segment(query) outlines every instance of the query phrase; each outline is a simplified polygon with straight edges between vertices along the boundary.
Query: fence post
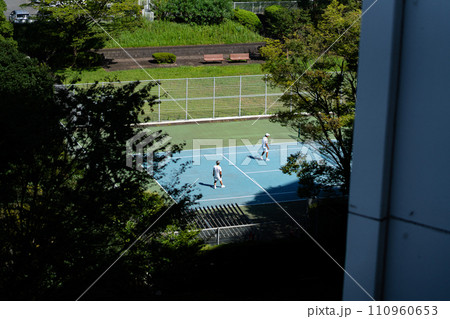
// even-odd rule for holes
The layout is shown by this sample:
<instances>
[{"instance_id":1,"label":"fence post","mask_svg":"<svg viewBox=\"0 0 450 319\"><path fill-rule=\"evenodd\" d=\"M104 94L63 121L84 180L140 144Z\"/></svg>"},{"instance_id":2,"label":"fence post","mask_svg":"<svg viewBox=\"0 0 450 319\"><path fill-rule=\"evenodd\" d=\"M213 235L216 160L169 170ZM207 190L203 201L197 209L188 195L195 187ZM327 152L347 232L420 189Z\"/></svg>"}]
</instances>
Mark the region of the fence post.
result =
<instances>
[{"instance_id":1,"label":"fence post","mask_svg":"<svg viewBox=\"0 0 450 319\"><path fill-rule=\"evenodd\" d=\"M212 118L215 118L215 97L216 81L216 77L213 77L213 113Z\"/></svg>"},{"instance_id":2,"label":"fence post","mask_svg":"<svg viewBox=\"0 0 450 319\"><path fill-rule=\"evenodd\" d=\"M267 103L268 95L267 80L267 73L265 76L265 109L264 114L267 115Z\"/></svg>"},{"instance_id":3,"label":"fence post","mask_svg":"<svg viewBox=\"0 0 450 319\"><path fill-rule=\"evenodd\" d=\"M241 99L242 91L242 76L240 76L239 94L239 118L241 115L241 101L242 97Z\"/></svg>"},{"instance_id":4,"label":"fence post","mask_svg":"<svg viewBox=\"0 0 450 319\"><path fill-rule=\"evenodd\" d=\"M161 84L159 83L157 83L158 87L158 98L159 102L158 107L158 122L162 121L161 120L161 92L160 93L161 89Z\"/></svg>"},{"instance_id":5,"label":"fence post","mask_svg":"<svg viewBox=\"0 0 450 319\"><path fill-rule=\"evenodd\" d=\"M188 118L188 82L189 78L186 78L186 98L185 113L186 113L185 116L185 120L189 119Z\"/></svg>"},{"instance_id":6,"label":"fence post","mask_svg":"<svg viewBox=\"0 0 450 319\"><path fill-rule=\"evenodd\" d=\"M220 243L220 228L217 228L217 245L221 244Z\"/></svg>"}]
</instances>

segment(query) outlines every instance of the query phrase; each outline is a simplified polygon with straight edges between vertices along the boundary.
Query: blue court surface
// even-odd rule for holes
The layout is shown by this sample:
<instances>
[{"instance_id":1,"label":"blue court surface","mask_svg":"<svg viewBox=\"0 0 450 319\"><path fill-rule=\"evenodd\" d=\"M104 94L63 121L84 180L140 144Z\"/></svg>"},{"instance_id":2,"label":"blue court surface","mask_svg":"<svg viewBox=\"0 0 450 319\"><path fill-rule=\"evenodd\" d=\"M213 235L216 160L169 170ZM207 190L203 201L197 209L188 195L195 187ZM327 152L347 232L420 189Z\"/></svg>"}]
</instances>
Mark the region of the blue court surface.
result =
<instances>
[{"instance_id":1,"label":"blue court surface","mask_svg":"<svg viewBox=\"0 0 450 319\"><path fill-rule=\"evenodd\" d=\"M270 161L260 160L262 150L260 145L198 149L194 150L186 150L172 157L179 160L175 163L169 163L165 169L166 175L158 180L162 187L166 188L173 180L177 170L182 165L190 161L192 162L189 168L179 176L182 184L186 183L190 184L195 182L193 194L202 194L202 198L197 202L200 207L215 205L234 203L242 205L251 205L278 202L294 201L300 199L297 194L298 180L297 175L288 175L281 172L280 167L285 164L289 155L299 152L309 160L321 160L321 156L310 145L292 142L288 143L271 144L269 154ZM214 165L218 159L223 172L223 182L226 188L219 188L221 183L217 182L217 189L213 188L214 180L212 174Z\"/></svg>"}]
</instances>

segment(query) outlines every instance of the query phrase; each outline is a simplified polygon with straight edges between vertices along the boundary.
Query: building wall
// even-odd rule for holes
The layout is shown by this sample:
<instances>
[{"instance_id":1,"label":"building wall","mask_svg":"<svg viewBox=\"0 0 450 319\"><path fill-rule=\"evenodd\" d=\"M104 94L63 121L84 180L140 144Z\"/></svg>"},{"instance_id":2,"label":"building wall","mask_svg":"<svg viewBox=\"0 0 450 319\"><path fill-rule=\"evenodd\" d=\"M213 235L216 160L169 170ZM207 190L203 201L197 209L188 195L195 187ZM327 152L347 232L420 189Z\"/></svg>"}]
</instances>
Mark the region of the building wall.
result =
<instances>
[{"instance_id":1,"label":"building wall","mask_svg":"<svg viewBox=\"0 0 450 319\"><path fill-rule=\"evenodd\" d=\"M450 0L393 0L377 2L366 12L362 20L357 112L356 110L354 153L349 208L346 269L354 280L347 276L344 285L344 300L350 300L415 300L450 300L450 173L445 164L450 163L450 103L446 95L450 90L450 18ZM373 4L375 0L364 0L363 12Z\"/></svg>"}]
</instances>

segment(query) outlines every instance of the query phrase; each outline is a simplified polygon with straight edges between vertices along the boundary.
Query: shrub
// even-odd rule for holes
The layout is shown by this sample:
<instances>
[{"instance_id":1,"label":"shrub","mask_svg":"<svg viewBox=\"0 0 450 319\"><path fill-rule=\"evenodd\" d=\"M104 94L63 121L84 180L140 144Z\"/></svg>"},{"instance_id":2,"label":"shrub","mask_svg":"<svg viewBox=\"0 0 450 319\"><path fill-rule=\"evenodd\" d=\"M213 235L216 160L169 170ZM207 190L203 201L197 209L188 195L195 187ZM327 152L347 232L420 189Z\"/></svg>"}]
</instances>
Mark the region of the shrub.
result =
<instances>
[{"instance_id":1,"label":"shrub","mask_svg":"<svg viewBox=\"0 0 450 319\"><path fill-rule=\"evenodd\" d=\"M265 35L272 38L277 39L282 39L283 35L287 35L291 30L293 25L293 21L292 16L290 10L281 6L277 5L273 5L266 8L264 12L265 28Z\"/></svg>"},{"instance_id":2,"label":"shrub","mask_svg":"<svg viewBox=\"0 0 450 319\"><path fill-rule=\"evenodd\" d=\"M204 25L220 24L226 19L232 18L232 7L231 0L198 0L194 1L190 0L158 0L156 4L154 4L158 17L170 21L193 24Z\"/></svg>"},{"instance_id":3,"label":"shrub","mask_svg":"<svg viewBox=\"0 0 450 319\"><path fill-rule=\"evenodd\" d=\"M152 55L158 64L167 63L175 63L176 59L176 55L172 54L173 53L162 52L160 53L155 53Z\"/></svg>"},{"instance_id":4,"label":"shrub","mask_svg":"<svg viewBox=\"0 0 450 319\"><path fill-rule=\"evenodd\" d=\"M245 10L241 9L234 9L234 19L251 30L254 31L260 31L262 28L262 24L260 20L256 14L250 11Z\"/></svg>"}]
</instances>

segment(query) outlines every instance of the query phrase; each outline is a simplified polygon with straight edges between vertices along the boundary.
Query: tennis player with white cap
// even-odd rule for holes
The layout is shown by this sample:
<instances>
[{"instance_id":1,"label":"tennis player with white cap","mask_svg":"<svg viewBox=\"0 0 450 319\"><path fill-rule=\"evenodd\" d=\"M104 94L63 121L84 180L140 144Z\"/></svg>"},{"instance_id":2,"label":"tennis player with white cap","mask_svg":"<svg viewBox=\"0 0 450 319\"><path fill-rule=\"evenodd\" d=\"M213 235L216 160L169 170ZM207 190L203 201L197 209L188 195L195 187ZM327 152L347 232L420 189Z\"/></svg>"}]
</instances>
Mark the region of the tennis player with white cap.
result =
<instances>
[{"instance_id":1,"label":"tennis player with white cap","mask_svg":"<svg viewBox=\"0 0 450 319\"><path fill-rule=\"evenodd\" d=\"M266 161L270 161L270 159L268 159L269 148L268 141L268 137L271 135L268 133L266 133L262 140L262 147L263 151L260 158L262 160L265 153L266 155Z\"/></svg>"},{"instance_id":2,"label":"tennis player with white cap","mask_svg":"<svg viewBox=\"0 0 450 319\"><path fill-rule=\"evenodd\" d=\"M213 188L216 189L216 185L217 181L219 181L221 185L221 188L224 188L225 186L222 181L222 169L220 166L220 161L216 161L216 165L213 167L213 171L214 183Z\"/></svg>"}]
</instances>

